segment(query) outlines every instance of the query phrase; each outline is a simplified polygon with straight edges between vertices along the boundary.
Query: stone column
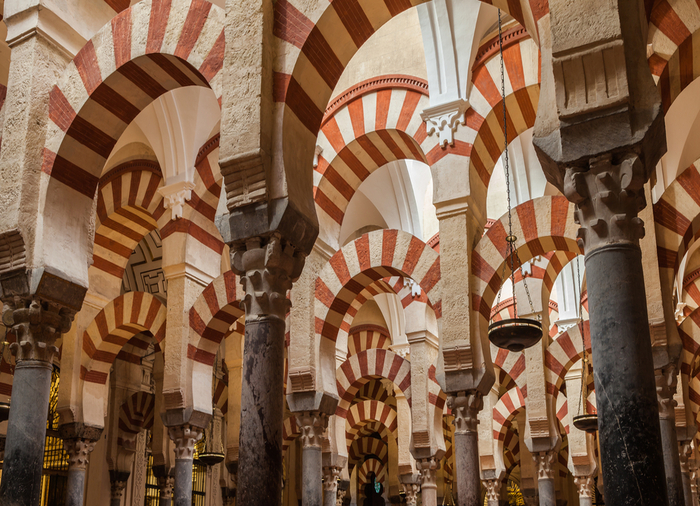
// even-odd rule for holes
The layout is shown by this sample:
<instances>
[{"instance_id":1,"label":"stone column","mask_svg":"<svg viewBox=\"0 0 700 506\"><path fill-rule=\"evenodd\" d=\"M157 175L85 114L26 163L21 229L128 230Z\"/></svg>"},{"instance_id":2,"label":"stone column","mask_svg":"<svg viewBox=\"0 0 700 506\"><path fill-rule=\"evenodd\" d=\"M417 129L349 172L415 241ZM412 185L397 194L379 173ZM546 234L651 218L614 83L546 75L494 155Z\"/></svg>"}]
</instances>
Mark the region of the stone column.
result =
<instances>
[{"instance_id":1,"label":"stone column","mask_svg":"<svg viewBox=\"0 0 700 506\"><path fill-rule=\"evenodd\" d=\"M690 485L692 497L692 506L698 506L698 474L697 468L690 471Z\"/></svg>"},{"instance_id":2,"label":"stone column","mask_svg":"<svg viewBox=\"0 0 700 506\"><path fill-rule=\"evenodd\" d=\"M437 506L437 471L440 463L433 457L422 459L416 462L420 472L422 506Z\"/></svg>"},{"instance_id":3,"label":"stone column","mask_svg":"<svg viewBox=\"0 0 700 506\"><path fill-rule=\"evenodd\" d=\"M54 343L60 334L69 331L73 315L53 304L35 298L23 299L18 297L13 300L4 299L2 319L6 327L12 328L18 340L10 346L16 358L11 405L8 423L2 478L0 485L0 506L35 506L41 502L41 482L46 431L46 420L48 409L54 356L58 350Z\"/></svg>"},{"instance_id":4,"label":"stone column","mask_svg":"<svg viewBox=\"0 0 700 506\"><path fill-rule=\"evenodd\" d=\"M114 471L110 470L110 485L111 489L110 500L110 506L121 506L124 492L130 473Z\"/></svg>"},{"instance_id":5,"label":"stone column","mask_svg":"<svg viewBox=\"0 0 700 506\"><path fill-rule=\"evenodd\" d=\"M64 439L64 448L68 456L68 473L66 491L66 506L83 506L84 502L85 477L90 454L94 448L96 441L82 438Z\"/></svg>"},{"instance_id":6,"label":"stone column","mask_svg":"<svg viewBox=\"0 0 700 506\"><path fill-rule=\"evenodd\" d=\"M328 424L328 415L318 412L303 412L296 415L297 424L300 430L300 436L302 444L302 505L307 506L323 506L323 488L322 479L323 475L322 464L322 450L323 436Z\"/></svg>"},{"instance_id":7,"label":"stone column","mask_svg":"<svg viewBox=\"0 0 700 506\"><path fill-rule=\"evenodd\" d=\"M594 476L575 476L574 481L576 485L579 499L579 506L592 506L593 497L594 493Z\"/></svg>"},{"instance_id":8,"label":"stone column","mask_svg":"<svg viewBox=\"0 0 700 506\"><path fill-rule=\"evenodd\" d=\"M164 465L156 465L158 466L153 466L152 471L157 480L159 491L159 506L171 506L174 483L174 478L171 473L171 469Z\"/></svg>"},{"instance_id":9,"label":"stone column","mask_svg":"<svg viewBox=\"0 0 700 506\"><path fill-rule=\"evenodd\" d=\"M304 263L304 255L296 252L291 245L284 244L279 234L274 233L270 236L249 239L243 244L232 245L231 262L232 268L240 277L246 294L242 303L246 313L245 326L245 340L242 376L240 437L238 485L237 490L239 504L250 506L272 506L280 504L282 481L282 431L284 412L283 386L284 382L284 362L285 318L290 306L287 293L292 287L292 280L298 278ZM320 464L318 468L319 480L321 471Z\"/></svg>"},{"instance_id":10,"label":"stone column","mask_svg":"<svg viewBox=\"0 0 700 506\"><path fill-rule=\"evenodd\" d=\"M338 496L338 478L342 470L340 467L330 466L332 467L323 467L323 491L324 497L323 502L323 506L335 506Z\"/></svg>"},{"instance_id":11,"label":"stone column","mask_svg":"<svg viewBox=\"0 0 700 506\"><path fill-rule=\"evenodd\" d=\"M484 480L483 483L486 489L486 494L487 502L488 506L499 506L500 497L501 481L496 479L491 479L489 480ZM480 488L476 489L480 492Z\"/></svg>"},{"instance_id":12,"label":"stone column","mask_svg":"<svg viewBox=\"0 0 700 506\"><path fill-rule=\"evenodd\" d=\"M460 392L447 398L447 403L454 416L454 424L455 428L453 445L454 457L454 471L457 502L457 506L479 506L480 500L480 490L479 459L477 435L478 412L483 408L483 395L477 391L471 392Z\"/></svg>"},{"instance_id":13,"label":"stone column","mask_svg":"<svg viewBox=\"0 0 700 506\"><path fill-rule=\"evenodd\" d=\"M532 455L536 465L538 485L539 503L540 506L556 506L555 475L555 467L557 451L549 451L547 452L539 452Z\"/></svg>"},{"instance_id":14,"label":"stone column","mask_svg":"<svg viewBox=\"0 0 700 506\"><path fill-rule=\"evenodd\" d=\"M668 500L669 506L683 506L685 502L678 449L678 444L675 426L675 408L678 404L673 398L677 388L677 368L671 364L655 371L656 388L661 434Z\"/></svg>"},{"instance_id":15,"label":"stone column","mask_svg":"<svg viewBox=\"0 0 700 506\"><path fill-rule=\"evenodd\" d=\"M174 443L175 455L174 483L172 501L173 506L191 506L192 502L192 479L194 448L195 443L202 437L203 429L189 424L185 424L180 426L169 427L169 434Z\"/></svg>"},{"instance_id":16,"label":"stone column","mask_svg":"<svg viewBox=\"0 0 700 506\"><path fill-rule=\"evenodd\" d=\"M418 494L420 490L420 485L416 483L402 483L405 496L407 506L416 506Z\"/></svg>"},{"instance_id":17,"label":"stone column","mask_svg":"<svg viewBox=\"0 0 700 506\"><path fill-rule=\"evenodd\" d=\"M691 477L690 460L693 454L692 440L678 442L680 466L683 488L684 506L693 506L693 495L691 485Z\"/></svg>"},{"instance_id":18,"label":"stone column","mask_svg":"<svg viewBox=\"0 0 700 506\"><path fill-rule=\"evenodd\" d=\"M543 30L540 101L534 131L533 142L547 179L575 204L574 221L579 224L578 240L585 253L586 274L601 453L601 464L605 485L606 504L618 506L668 505L662 445L654 380L650 332L640 245L639 241L646 233L638 212L646 206L645 185L666 148L662 102L646 60L646 23L643 3L613 0L602 3L591 0L549 0L550 15ZM601 83L603 93L586 93L586 83ZM596 19L590 23L581 23L581 19Z\"/></svg>"}]
</instances>

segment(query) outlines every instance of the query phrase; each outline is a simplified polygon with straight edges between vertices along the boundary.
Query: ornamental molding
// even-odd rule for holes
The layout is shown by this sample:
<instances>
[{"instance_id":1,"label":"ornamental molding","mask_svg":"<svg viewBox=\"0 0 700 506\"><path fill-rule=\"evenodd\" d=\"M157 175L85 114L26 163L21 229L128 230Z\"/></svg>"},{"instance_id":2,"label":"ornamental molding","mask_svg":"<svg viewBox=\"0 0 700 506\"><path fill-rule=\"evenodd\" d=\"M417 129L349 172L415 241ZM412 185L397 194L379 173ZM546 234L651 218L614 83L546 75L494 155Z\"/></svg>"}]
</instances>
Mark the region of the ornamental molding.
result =
<instances>
[{"instance_id":1,"label":"ornamental molding","mask_svg":"<svg viewBox=\"0 0 700 506\"><path fill-rule=\"evenodd\" d=\"M437 130L439 137L439 143L442 148L446 148L447 144L454 145L454 134L461 123L466 125L466 119L465 114L469 105L467 101L463 99L456 100L424 109L420 117L426 122L427 134L432 136Z\"/></svg>"}]
</instances>

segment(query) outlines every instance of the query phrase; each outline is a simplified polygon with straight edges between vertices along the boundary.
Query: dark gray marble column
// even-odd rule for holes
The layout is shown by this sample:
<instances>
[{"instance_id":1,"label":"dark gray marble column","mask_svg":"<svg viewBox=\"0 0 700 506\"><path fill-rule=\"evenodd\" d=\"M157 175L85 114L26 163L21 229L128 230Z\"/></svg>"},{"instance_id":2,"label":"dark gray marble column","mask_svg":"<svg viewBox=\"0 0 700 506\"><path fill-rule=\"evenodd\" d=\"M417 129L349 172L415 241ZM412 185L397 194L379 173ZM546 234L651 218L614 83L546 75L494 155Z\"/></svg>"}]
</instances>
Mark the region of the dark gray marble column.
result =
<instances>
[{"instance_id":1,"label":"dark gray marble column","mask_svg":"<svg viewBox=\"0 0 700 506\"><path fill-rule=\"evenodd\" d=\"M174 479L172 501L173 506L191 506L192 502L192 480L194 449L195 443L201 439L203 433L203 429L189 424L182 425L168 428L170 437L173 440L175 449L175 456Z\"/></svg>"},{"instance_id":2,"label":"dark gray marble column","mask_svg":"<svg viewBox=\"0 0 700 506\"><path fill-rule=\"evenodd\" d=\"M84 502L85 479L89 456L94 448L96 441L80 438L64 439L64 448L68 456L69 464L66 491L66 506L83 506Z\"/></svg>"},{"instance_id":3,"label":"dark gray marble column","mask_svg":"<svg viewBox=\"0 0 700 506\"><path fill-rule=\"evenodd\" d=\"M111 489L110 502L110 506L121 506L123 495L130 473L128 472L110 471L110 485Z\"/></svg>"},{"instance_id":4,"label":"dark gray marble column","mask_svg":"<svg viewBox=\"0 0 700 506\"><path fill-rule=\"evenodd\" d=\"M605 503L617 506L666 506L668 502L656 393L640 240L645 235L644 224L638 213L647 206L644 187L667 148L662 100L646 60L647 32L643 2L609 0L605 2L553 0L549 2L551 38L542 45L541 88L533 142L547 180L561 191L576 206L572 218L580 227L577 234L579 245L585 253L588 301L602 468L605 486ZM578 93L584 66L585 82L621 83L614 92L583 96ZM616 60L613 67L601 63ZM581 23L587 19L596 19L590 23Z\"/></svg>"},{"instance_id":5,"label":"dark gray marble column","mask_svg":"<svg viewBox=\"0 0 700 506\"><path fill-rule=\"evenodd\" d=\"M158 466L153 466L152 471L157 480L159 489L159 506L171 506L174 483L174 477L172 473L173 470L164 465L156 465Z\"/></svg>"},{"instance_id":6,"label":"dark gray marble column","mask_svg":"<svg viewBox=\"0 0 700 506\"><path fill-rule=\"evenodd\" d=\"M284 400L283 396L284 370L285 317L291 305L286 293L292 288L292 280L298 278L304 263L305 256L296 252L292 245L286 244L276 232L270 236L249 239L243 244L232 244L231 249L231 267L240 277L246 294L242 302L246 314L244 355L242 373L241 402L241 416L237 502L246 506L274 506L280 504L282 487L282 429L284 413ZM321 469L319 464L319 493L321 489L320 477Z\"/></svg>"},{"instance_id":7,"label":"dark gray marble column","mask_svg":"<svg viewBox=\"0 0 700 506\"><path fill-rule=\"evenodd\" d=\"M536 464L538 485L539 506L556 506L555 475L555 467L557 452L554 451L533 453L533 458Z\"/></svg>"},{"instance_id":8,"label":"dark gray marble column","mask_svg":"<svg viewBox=\"0 0 700 506\"><path fill-rule=\"evenodd\" d=\"M483 395L477 391L471 392L462 392L449 396L447 402L454 416L454 422L455 429L453 445L455 462L454 469L456 498L457 506L480 506L481 491L480 482L480 473L477 434L478 414L483 407Z\"/></svg>"},{"instance_id":9,"label":"dark gray marble column","mask_svg":"<svg viewBox=\"0 0 700 506\"><path fill-rule=\"evenodd\" d=\"M41 499L41 482L48 410L54 356L58 350L54 343L61 333L69 331L73 316L55 306L35 299L27 300L3 300L3 323L15 333L17 340L10 347L17 360L13 380L13 392L8 422L2 477L0 484L0 506L38 506Z\"/></svg>"},{"instance_id":10,"label":"dark gray marble column","mask_svg":"<svg viewBox=\"0 0 700 506\"><path fill-rule=\"evenodd\" d=\"M678 443L675 425L675 408L677 404L673 397L677 389L677 368L672 364L655 371L656 388L665 473L669 506L684 506L685 502L678 447Z\"/></svg>"},{"instance_id":11,"label":"dark gray marble column","mask_svg":"<svg viewBox=\"0 0 700 506\"><path fill-rule=\"evenodd\" d=\"M323 506L336 506L336 502L338 497L338 478L342 470L342 468L334 466L323 467Z\"/></svg>"}]
</instances>

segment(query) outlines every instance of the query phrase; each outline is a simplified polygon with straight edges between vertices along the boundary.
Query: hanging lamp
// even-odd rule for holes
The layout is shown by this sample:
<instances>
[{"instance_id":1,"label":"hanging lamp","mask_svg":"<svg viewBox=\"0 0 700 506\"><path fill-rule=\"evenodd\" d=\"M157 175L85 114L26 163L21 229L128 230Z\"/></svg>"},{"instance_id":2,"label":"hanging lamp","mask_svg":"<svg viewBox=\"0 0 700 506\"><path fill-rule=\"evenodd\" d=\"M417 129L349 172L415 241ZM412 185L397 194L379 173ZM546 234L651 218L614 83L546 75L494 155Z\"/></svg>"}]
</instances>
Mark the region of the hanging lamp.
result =
<instances>
[{"instance_id":1,"label":"hanging lamp","mask_svg":"<svg viewBox=\"0 0 700 506\"><path fill-rule=\"evenodd\" d=\"M513 288L513 298L514 318L491 322L488 329L489 340L496 346L514 352L519 352L534 345L539 342L543 335L542 325L540 321L534 319L518 317L517 304L515 293L515 274L516 260L521 272L524 286L532 312L535 312L515 244L517 238L512 231L512 212L510 192L507 117L504 72L503 43L501 13L499 8L498 20L501 73L501 91L503 107L504 147L504 159L503 163L506 182L508 217L508 234L506 238L508 254L506 263L504 262L502 278L504 278L506 265L510 265L510 275ZM500 303L501 289L499 289L496 307Z\"/></svg>"},{"instance_id":2,"label":"hanging lamp","mask_svg":"<svg viewBox=\"0 0 700 506\"><path fill-rule=\"evenodd\" d=\"M591 413L586 413L585 405L582 401L587 398L587 392L586 379L588 372L588 358L586 352L584 330L582 318L582 305L581 301L582 287L579 264L578 260L576 260L578 293L579 303L579 329L582 339L583 354L582 357L582 377L578 411L579 414L573 417L573 425L578 429L590 433L595 433L598 429L598 419L597 414Z\"/></svg>"}]
</instances>

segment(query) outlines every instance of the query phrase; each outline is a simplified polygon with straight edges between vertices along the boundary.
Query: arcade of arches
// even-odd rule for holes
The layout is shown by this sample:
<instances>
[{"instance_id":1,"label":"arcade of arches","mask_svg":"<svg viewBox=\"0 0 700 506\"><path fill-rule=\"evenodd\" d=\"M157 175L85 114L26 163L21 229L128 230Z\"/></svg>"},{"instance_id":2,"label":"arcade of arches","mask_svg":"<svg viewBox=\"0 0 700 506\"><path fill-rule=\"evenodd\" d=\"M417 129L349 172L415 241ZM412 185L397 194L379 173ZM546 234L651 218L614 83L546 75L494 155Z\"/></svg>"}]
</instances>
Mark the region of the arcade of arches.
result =
<instances>
[{"instance_id":1,"label":"arcade of arches","mask_svg":"<svg viewBox=\"0 0 700 506\"><path fill-rule=\"evenodd\" d=\"M66 0L0 0L0 302L0 506L141 506L532 505L699 506L700 312L700 89L700 1L688 0ZM489 341L489 325L518 317L540 321L544 338L525 350L500 349Z\"/></svg>"}]
</instances>

